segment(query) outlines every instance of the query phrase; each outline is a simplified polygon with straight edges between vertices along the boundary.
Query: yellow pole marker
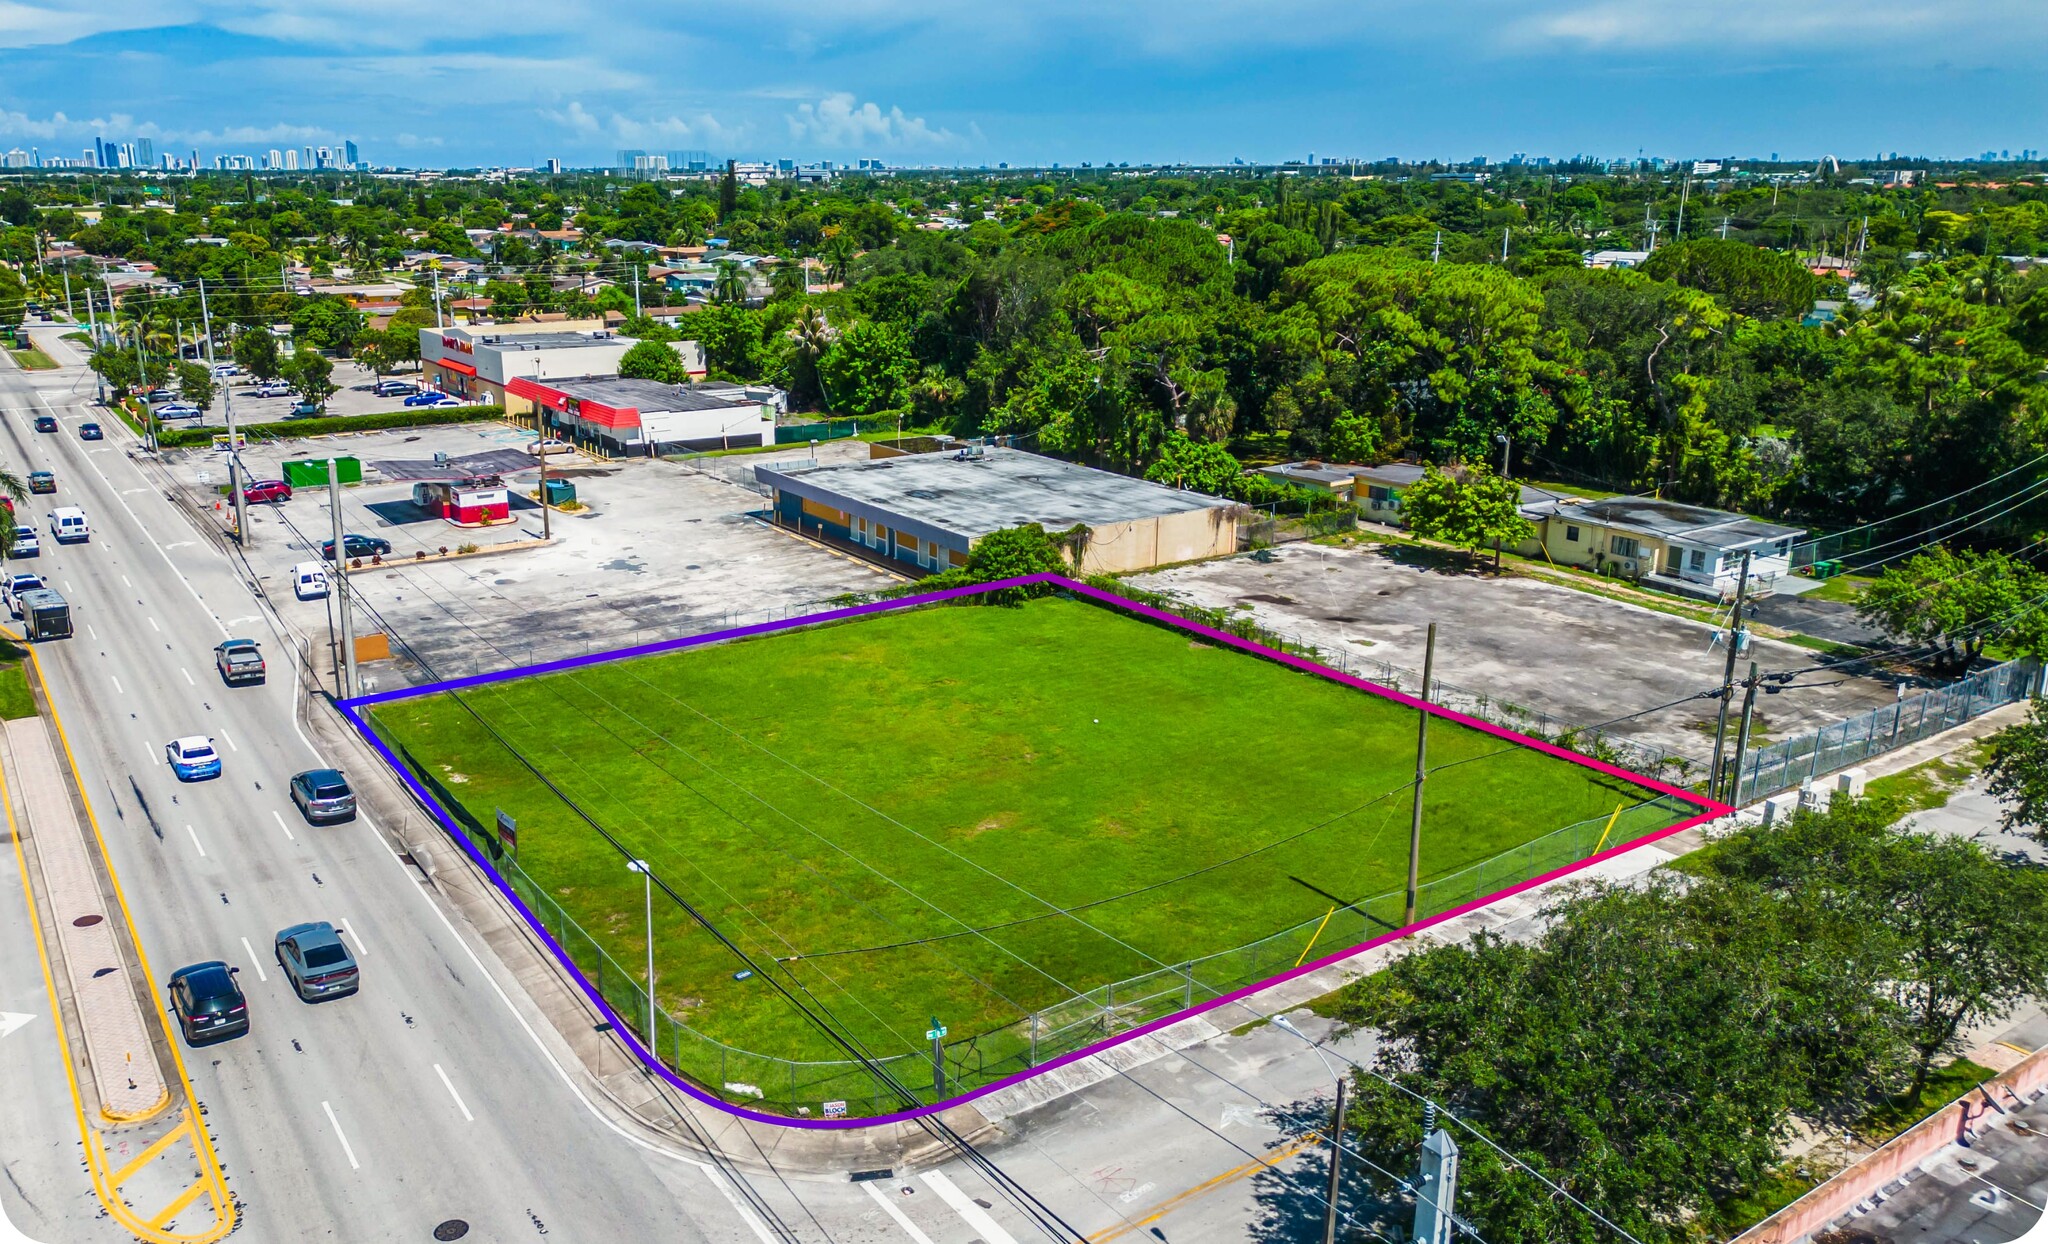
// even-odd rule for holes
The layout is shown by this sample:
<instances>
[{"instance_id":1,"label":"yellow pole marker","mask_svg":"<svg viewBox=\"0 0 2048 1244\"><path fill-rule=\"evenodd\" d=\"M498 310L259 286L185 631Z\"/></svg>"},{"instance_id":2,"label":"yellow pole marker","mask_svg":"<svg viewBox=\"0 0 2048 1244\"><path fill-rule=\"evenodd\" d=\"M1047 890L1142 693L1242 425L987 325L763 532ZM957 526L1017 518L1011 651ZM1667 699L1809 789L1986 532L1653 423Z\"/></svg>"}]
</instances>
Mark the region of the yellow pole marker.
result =
<instances>
[{"instance_id":1,"label":"yellow pole marker","mask_svg":"<svg viewBox=\"0 0 2048 1244\"><path fill-rule=\"evenodd\" d=\"M1598 855L1608 837L1611 833L1625 805L1619 803L1608 820L1601 836L1592 855Z\"/></svg>"},{"instance_id":2,"label":"yellow pole marker","mask_svg":"<svg viewBox=\"0 0 2048 1244\"><path fill-rule=\"evenodd\" d=\"M1294 966L1299 967L1305 960L1309 952L1316 943L1325 927L1334 914L1336 907L1332 907L1318 925L1308 944L1304 949Z\"/></svg>"}]
</instances>

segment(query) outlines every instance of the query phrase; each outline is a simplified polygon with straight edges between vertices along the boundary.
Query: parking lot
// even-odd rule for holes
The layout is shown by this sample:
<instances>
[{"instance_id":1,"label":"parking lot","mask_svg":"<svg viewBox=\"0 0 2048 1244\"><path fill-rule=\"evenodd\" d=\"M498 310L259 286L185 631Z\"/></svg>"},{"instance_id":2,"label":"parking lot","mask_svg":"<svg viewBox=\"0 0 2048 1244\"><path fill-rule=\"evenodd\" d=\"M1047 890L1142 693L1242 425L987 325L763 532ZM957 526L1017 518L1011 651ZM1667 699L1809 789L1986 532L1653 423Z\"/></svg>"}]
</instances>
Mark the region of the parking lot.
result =
<instances>
[{"instance_id":1,"label":"parking lot","mask_svg":"<svg viewBox=\"0 0 2048 1244\"><path fill-rule=\"evenodd\" d=\"M244 373L227 379L225 393L217 389L213 402L201 418L168 420L171 427L225 427L229 392L238 424L268 423L289 419L300 400L296 394L272 397L255 397L258 381ZM324 404L323 416L357 415L404 409L404 396L380 397L374 393L376 378L369 370L352 360L335 360L331 379L338 389ZM386 379L417 386L421 378L415 370L387 376Z\"/></svg>"},{"instance_id":2,"label":"parking lot","mask_svg":"<svg viewBox=\"0 0 2048 1244\"><path fill-rule=\"evenodd\" d=\"M604 462L559 453L550 460L549 475L574 482L585 511L550 514L552 542L542 546L542 508L523 494L537 487L537 470L505 477L513 495L512 523L477 529L460 528L412 504L410 483L390 482L368 465L379 460L431 461L437 451L455 457L491 450L524 449L533 435L499 424L471 424L248 445L243 454L252 479L280 477L286 458L360 457L365 482L342 489L346 531L391 541L392 554L362 565L353 580L369 618L357 621L358 634L386 627L428 668L403 660L366 667L365 675L386 685L518 665L810 610L837 594L877 590L901 581L863 562L801 542L746 515L765 503L758 494L691 467L658 460ZM325 488L311 488L275 505L250 505L249 561L273 600L302 633L324 647L329 633L329 602L293 599L291 567L321 557L320 544L333 535ZM202 508L224 505L225 459L219 451L188 450L166 456L174 476ZM482 552L442 560L439 552L472 543ZM861 448L829 447L824 453L858 454Z\"/></svg>"},{"instance_id":3,"label":"parking lot","mask_svg":"<svg viewBox=\"0 0 2048 1244\"><path fill-rule=\"evenodd\" d=\"M1419 685L1428 623L1439 623L1435 668L1437 680L1547 714L1562 724L1596 724L1718 686L1727 656L1707 625L1529 578L1447 569L1437 556L1419 558L1401 546L1328 547L1301 543L1275 550L1269 563L1245 555L1133 577L1132 583L1207 607L1236 610L1268 628L1332 652L1384 663L1412 674L1401 681L1407 690ZM1759 697L1754 735L1760 743L1790 737L1895 700L1894 683L1819 670L1779 695ZM1698 759L1712 756L1715 700L1692 700L1616 725L1612 732ZM1815 666L1817 654L1794 645L1756 638L1749 654L1768 672Z\"/></svg>"}]
</instances>

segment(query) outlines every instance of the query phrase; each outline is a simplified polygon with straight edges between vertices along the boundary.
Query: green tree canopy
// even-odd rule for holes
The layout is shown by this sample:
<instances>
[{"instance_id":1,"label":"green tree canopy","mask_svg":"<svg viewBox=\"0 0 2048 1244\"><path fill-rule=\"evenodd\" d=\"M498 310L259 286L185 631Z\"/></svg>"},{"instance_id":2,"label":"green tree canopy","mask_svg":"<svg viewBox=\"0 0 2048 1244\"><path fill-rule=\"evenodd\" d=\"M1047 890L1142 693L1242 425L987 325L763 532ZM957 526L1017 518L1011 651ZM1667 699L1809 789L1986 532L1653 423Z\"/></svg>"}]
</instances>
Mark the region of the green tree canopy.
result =
<instances>
[{"instance_id":1,"label":"green tree canopy","mask_svg":"<svg viewBox=\"0 0 2048 1244\"><path fill-rule=\"evenodd\" d=\"M683 360L669 344L659 341L640 341L625 352L619 362L619 375L623 377L650 380L671 384L685 384L689 382L688 370Z\"/></svg>"},{"instance_id":2,"label":"green tree canopy","mask_svg":"<svg viewBox=\"0 0 2048 1244\"><path fill-rule=\"evenodd\" d=\"M265 328L256 327L243 330L234 340L233 358L246 372L260 380L278 379L281 360L276 338Z\"/></svg>"},{"instance_id":3,"label":"green tree canopy","mask_svg":"<svg viewBox=\"0 0 2048 1244\"><path fill-rule=\"evenodd\" d=\"M1401 514L1408 527L1419 535L1457 545L1475 556L1489 543L1494 547L1496 572L1502 546L1529 538L1535 532L1532 524L1520 514L1520 486L1479 466L1465 466L1446 471L1429 468L1422 479L1401 492Z\"/></svg>"},{"instance_id":4,"label":"green tree canopy","mask_svg":"<svg viewBox=\"0 0 2048 1244\"><path fill-rule=\"evenodd\" d=\"M1862 591L1855 607L1860 618L1877 625L1893 638L1924 647L1933 663L1947 672L1959 672L1973 664L1990 642L2003 642L2030 652L2041 650L2044 635L2039 610L2028 607L2048 589L2048 579L2028 565L1999 552L1981 553L1938 546L1888 568Z\"/></svg>"},{"instance_id":5,"label":"green tree canopy","mask_svg":"<svg viewBox=\"0 0 2048 1244\"><path fill-rule=\"evenodd\" d=\"M1704 238L1687 240L1657 248L1637 269L1645 275L1709 293L1739 314L1764 319L1803 315L1812 305L1819 291L1819 283L1796 257L1739 241Z\"/></svg>"}]
</instances>

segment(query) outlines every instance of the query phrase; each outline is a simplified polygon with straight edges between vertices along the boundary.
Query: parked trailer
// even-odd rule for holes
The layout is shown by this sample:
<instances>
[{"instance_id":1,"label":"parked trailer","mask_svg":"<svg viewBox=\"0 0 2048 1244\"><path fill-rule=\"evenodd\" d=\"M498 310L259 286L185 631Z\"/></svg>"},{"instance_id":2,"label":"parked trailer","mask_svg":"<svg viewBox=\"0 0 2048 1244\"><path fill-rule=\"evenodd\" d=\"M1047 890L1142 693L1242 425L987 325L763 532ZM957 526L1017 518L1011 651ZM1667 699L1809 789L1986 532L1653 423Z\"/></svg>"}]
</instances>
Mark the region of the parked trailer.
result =
<instances>
[{"instance_id":1,"label":"parked trailer","mask_svg":"<svg viewBox=\"0 0 2048 1244\"><path fill-rule=\"evenodd\" d=\"M53 589L43 588L21 592L16 601L27 638L34 641L72 637L73 627L68 604L60 594Z\"/></svg>"}]
</instances>

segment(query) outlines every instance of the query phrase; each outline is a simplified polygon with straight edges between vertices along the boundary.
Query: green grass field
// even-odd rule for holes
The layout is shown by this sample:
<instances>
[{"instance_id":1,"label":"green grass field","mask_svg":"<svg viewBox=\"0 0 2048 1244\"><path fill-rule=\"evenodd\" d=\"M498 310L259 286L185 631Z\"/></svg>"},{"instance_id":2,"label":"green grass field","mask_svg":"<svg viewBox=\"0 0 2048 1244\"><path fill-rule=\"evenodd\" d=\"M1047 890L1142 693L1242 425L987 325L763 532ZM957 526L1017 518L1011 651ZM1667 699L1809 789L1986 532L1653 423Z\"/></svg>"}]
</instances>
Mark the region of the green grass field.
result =
<instances>
[{"instance_id":1,"label":"green grass field","mask_svg":"<svg viewBox=\"0 0 2048 1244\"><path fill-rule=\"evenodd\" d=\"M382 705L372 722L443 798L486 827L500 807L518 818L518 865L621 964L638 973L645 954L642 881L625 863L639 856L722 933L876 1054L915 1053L933 1015L957 1038L992 1032L1087 989L1245 945L1390 890L1368 920L1349 910L1320 948L1333 951L1398 917L1405 870L1417 713L1388 700L1084 602L1047 598L1016 608L930 607L673 654ZM1451 874L1558 829L1652 797L1639 786L1440 720L1431 727L1423 876ZM796 1060L845 1057L763 979L733 980L744 963L657 891L658 999L675 1019L734 1047ZM625 848L611 846L492 736L480 715ZM1631 818L1615 843L1680 817L1659 806ZM1211 993L1241 985L1196 974Z\"/></svg>"}]
</instances>

